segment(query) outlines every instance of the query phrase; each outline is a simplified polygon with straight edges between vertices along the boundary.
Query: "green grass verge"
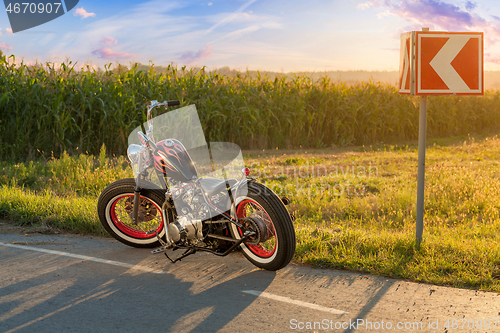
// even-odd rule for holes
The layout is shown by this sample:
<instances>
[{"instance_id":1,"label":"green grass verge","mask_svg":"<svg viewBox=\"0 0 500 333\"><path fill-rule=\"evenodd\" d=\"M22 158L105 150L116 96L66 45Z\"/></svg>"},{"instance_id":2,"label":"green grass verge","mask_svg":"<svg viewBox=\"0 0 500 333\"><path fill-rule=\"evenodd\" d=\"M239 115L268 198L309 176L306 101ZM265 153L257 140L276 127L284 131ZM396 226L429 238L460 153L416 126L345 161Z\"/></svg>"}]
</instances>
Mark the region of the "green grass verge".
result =
<instances>
[{"instance_id":1,"label":"green grass verge","mask_svg":"<svg viewBox=\"0 0 500 333\"><path fill-rule=\"evenodd\" d=\"M500 292L500 175L499 170L500 140L496 137L476 139L468 137L436 141L427 149L427 156L424 240L419 248L415 243L417 153L415 145L366 147L340 150L290 151L275 150L245 152L247 166L251 166L253 175L279 194L291 198L290 210L296 215L297 249L294 261L316 266L345 269L430 283L472 288ZM84 155L72 157L67 155L46 162L14 163L2 162L0 170L0 215L14 220L18 223L36 223L41 221L66 230L100 235L105 234L96 216L96 201L101 190L115 179L131 177L124 158L107 159L103 148L99 157Z\"/></svg>"},{"instance_id":2,"label":"green grass verge","mask_svg":"<svg viewBox=\"0 0 500 333\"><path fill-rule=\"evenodd\" d=\"M6 186L0 187L0 216L7 217L14 220L18 224L35 224L40 222L55 228L63 229L67 231L80 233L100 235L105 235L105 231L100 224L96 212L96 198L71 197L59 197L48 191L44 191L36 192L16 187Z\"/></svg>"}]
</instances>

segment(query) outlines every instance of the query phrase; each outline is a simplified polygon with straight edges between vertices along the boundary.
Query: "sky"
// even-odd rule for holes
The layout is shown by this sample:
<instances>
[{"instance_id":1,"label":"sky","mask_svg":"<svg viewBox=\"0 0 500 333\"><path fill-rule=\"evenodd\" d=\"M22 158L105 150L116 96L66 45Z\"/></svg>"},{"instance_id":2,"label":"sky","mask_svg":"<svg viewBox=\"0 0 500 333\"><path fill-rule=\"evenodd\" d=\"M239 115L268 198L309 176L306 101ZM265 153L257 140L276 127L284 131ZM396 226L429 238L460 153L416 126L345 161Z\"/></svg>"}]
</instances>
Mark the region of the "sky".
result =
<instances>
[{"instance_id":1,"label":"sky","mask_svg":"<svg viewBox=\"0 0 500 333\"><path fill-rule=\"evenodd\" d=\"M163 66L173 63L179 66L206 66L211 69L227 66L234 69L286 72L299 71L333 71L340 70L395 71L399 69L400 33L428 28L437 31L482 31L485 35L484 50L485 70L500 70L500 7L497 0L458 1L442 0L299 0L217 0L179 1L157 0L148 1L114 0L80 0L77 6L63 16L42 25L13 34L4 6L0 12L0 50L7 55L13 54L26 62L62 62L68 59L81 65L88 64L99 66L106 64L152 63Z\"/></svg>"}]
</instances>

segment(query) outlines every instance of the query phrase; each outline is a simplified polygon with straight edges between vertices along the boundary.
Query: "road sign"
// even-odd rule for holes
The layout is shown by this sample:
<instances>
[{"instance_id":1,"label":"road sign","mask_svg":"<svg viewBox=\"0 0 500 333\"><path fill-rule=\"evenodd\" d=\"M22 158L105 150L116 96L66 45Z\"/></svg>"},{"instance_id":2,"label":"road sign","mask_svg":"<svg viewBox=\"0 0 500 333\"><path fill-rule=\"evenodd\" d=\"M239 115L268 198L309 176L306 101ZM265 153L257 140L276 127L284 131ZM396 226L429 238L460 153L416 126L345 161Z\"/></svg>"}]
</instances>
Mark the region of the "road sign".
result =
<instances>
[{"instance_id":1,"label":"road sign","mask_svg":"<svg viewBox=\"0 0 500 333\"><path fill-rule=\"evenodd\" d=\"M484 94L483 73L483 32L458 32L416 31L407 33L401 34L400 79L399 86L401 94L424 95L448 95L452 94L463 95L480 95Z\"/></svg>"},{"instance_id":2,"label":"road sign","mask_svg":"<svg viewBox=\"0 0 500 333\"><path fill-rule=\"evenodd\" d=\"M420 95L419 120L418 166L417 193L416 230L417 245L422 242L424 205L426 129L427 95L480 95L484 94L483 73L483 32L431 32L426 27L421 31L415 31L401 34L399 85L400 94Z\"/></svg>"},{"instance_id":3,"label":"road sign","mask_svg":"<svg viewBox=\"0 0 500 333\"><path fill-rule=\"evenodd\" d=\"M413 83L415 79L411 76L415 74L411 69L415 67L414 62L414 47L413 38L414 32L409 32L401 35L400 58L399 85L399 92L402 94L415 94L412 90L414 87Z\"/></svg>"}]
</instances>

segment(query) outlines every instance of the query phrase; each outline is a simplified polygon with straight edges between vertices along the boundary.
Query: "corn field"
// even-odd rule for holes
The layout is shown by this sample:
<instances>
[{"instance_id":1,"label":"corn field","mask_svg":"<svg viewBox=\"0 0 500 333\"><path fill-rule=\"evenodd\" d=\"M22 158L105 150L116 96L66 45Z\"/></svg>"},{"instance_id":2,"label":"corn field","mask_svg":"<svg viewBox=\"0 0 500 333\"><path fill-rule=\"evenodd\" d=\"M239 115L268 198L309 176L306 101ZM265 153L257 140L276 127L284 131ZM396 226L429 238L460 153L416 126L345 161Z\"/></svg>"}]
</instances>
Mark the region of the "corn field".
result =
<instances>
[{"instance_id":1,"label":"corn field","mask_svg":"<svg viewBox=\"0 0 500 333\"><path fill-rule=\"evenodd\" d=\"M103 143L110 154L123 155L126 151L128 134L145 120L145 106L151 100L180 100L182 107L194 103L198 109L207 140L235 142L245 149L348 146L415 140L418 134L418 98L399 95L395 87L390 85L369 83L350 85L335 83L326 77L314 82L306 76L277 77L272 80L264 75L253 76L245 72L230 78L210 70L181 68L171 65L158 72L152 64L148 70L139 70L137 65L129 69L119 65L112 70L108 64L103 71L90 68L78 68L71 60L56 67L51 63L34 65L16 64L15 57L0 54L0 160L25 161L49 155L60 156L63 152L97 154ZM442 137L496 130L500 124L500 92L490 90L482 97L445 96L428 98L428 137Z\"/></svg>"}]
</instances>

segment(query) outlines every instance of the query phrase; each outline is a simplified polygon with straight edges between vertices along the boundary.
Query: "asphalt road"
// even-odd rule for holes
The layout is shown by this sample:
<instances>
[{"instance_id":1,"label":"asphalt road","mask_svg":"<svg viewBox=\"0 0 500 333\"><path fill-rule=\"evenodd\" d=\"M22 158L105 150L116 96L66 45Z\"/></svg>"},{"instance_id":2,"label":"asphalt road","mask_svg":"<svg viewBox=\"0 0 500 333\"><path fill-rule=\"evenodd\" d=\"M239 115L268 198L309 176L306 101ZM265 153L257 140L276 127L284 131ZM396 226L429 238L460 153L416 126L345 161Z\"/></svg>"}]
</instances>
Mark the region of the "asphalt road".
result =
<instances>
[{"instance_id":1,"label":"asphalt road","mask_svg":"<svg viewBox=\"0 0 500 333\"><path fill-rule=\"evenodd\" d=\"M327 332L378 332L383 331L406 332L500 332L500 294L436 286L343 271L315 269L292 264L277 272L264 271L256 268L238 253L222 258L203 253L196 254L173 265L162 255L152 255L148 249L134 249L107 238L86 238L77 236L0 234L0 332L275 332L308 331Z\"/></svg>"}]
</instances>

